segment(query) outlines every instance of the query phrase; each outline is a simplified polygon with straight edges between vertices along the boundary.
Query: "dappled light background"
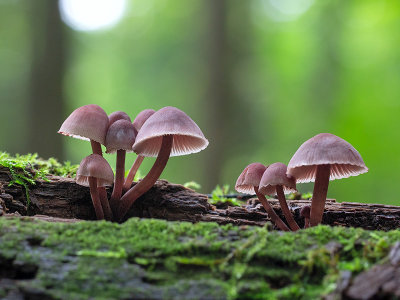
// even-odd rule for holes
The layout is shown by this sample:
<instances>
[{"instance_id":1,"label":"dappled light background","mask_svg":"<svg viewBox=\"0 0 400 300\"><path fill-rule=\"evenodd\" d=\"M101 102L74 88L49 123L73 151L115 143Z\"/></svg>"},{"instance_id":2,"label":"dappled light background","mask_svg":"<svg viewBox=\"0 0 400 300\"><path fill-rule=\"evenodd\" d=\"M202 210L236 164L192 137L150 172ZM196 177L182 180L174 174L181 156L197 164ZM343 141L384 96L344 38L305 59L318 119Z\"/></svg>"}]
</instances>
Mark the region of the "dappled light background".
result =
<instances>
[{"instance_id":1,"label":"dappled light background","mask_svg":"<svg viewBox=\"0 0 400 300\"><path fill-rule=\"evenodd\" d=\"M356 0L349 1L277 0L191 0L85 0L0 0L0 150L14 153L38 152L44 159L51 156L77 163L90 152L89 143L61 136L57 132L64 119L77 107L93 103L102 106L108 114L117 110L126 111L132 118L143 109L175 106L183 110L195 120L211 143L207 149L197 154L172 158L161 177L180 184L194 180L202 186L201 192L209 192L218 184L229 184L232 190L237 177L245 166L252 162L272 163L279 161L287 164L296 150L304 141L321 132L330 132L347 140L359 151L370 170L366 175L331 182L328 196L343 201L372 202L398 204L393 185L400 180L400 136L399 132L400 94L400 3L394 1ZM155 160L147 158L141 170L145 174ZM297 185L304 192L312 189L312 185ZM106 159L114 166L115 157L105 154ZM135 155L129 154L126 167L134 161Z\"/></svg>"}]
</instances>

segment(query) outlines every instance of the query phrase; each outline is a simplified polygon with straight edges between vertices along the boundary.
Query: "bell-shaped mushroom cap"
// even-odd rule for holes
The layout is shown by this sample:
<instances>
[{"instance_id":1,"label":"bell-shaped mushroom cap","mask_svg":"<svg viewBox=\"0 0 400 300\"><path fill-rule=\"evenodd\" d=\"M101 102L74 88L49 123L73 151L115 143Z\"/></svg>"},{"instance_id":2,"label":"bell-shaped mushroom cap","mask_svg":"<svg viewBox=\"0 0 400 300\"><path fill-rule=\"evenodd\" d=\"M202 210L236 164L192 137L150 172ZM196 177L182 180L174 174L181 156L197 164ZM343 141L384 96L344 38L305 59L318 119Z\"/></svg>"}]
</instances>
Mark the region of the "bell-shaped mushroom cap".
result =
<instances>
[{"instance_id":1,"label":"bell-shaped mushroom cap","mask_svg":"<svg viewBox=\"0 0 400 300\"><path fill-rule=\"evenodd\" d=\"M64 121L59 130L58 133L80 139L87 140L93 140L102 144L104 144L107 131L109 124L109 120L107 115L103 109L99 105L90 104L78 108L72 112L68 118Z\"/></svg>"},{"instance_id":2,"label":"bell-shaped mushroom cap","mask_svg":"<svg viewBox=\"0 0 400 300\"><path fill-rule=\"evenodd\" d=\"M187 115L182 111L174 107L164 107L156 112L147 119L138 133L133 149L136 153L142 156L157 156L161 146L163 136L168 135L173 135L173 143L170 156L176 156L199 152L207 147L208 141L204 136L197 124Z\"/></svg>"},{"instance_id":3,"label":"bell-shaped mushroom cap","mask_svg":"<svg viewBox=\"0 0 400 300\"><path fill-rule=\"evenodd\" d=\"M107 132L105 144L107 153L113 153L119 150L125 150L131 152L132 150L132 146L135 141L135 132L132 122L122 119L116 121L110 125Z\"/></svg>"},{"instance_id":4,"label":"bell-shaped mushroom cap","mask_svg":"<svg viewBox=\"0 0 400 300\"><path fill-rule=\"evenodd\" d=\"M321 133L308 140L302 144L293 156L288 165L287 174L294 176L298 182L311 182L315 181L317 165L331 165L330 174L330 180L345 178L358 175L369 171L357 150L349 143L341 138L329 133Z\"/></svg>"},{"instance_id":5,"label":"bell-shaped mushroom cap","mask_svg":"<svg viewBox=\"0 0 400 300\"><path fill-rule=\"evenodd\" d=\"M281 185L285 194L292 193L297 191L295 178L289 175L286 175L287 170L287 166L282 163L278 162L270 165L265 171L260 181L259 188L259 192L265 195L276 195L276 186Z\"/></svg>"},{"instance_id":6,"label":"bell-shaped mushroom cap","mask_svg":"<svg viewBox=\"0 0 400 300\"><path fill-rule=\"evenodd\" d=\"M115 121L120 120L126 120L130 122L131 122L129 115L122 111L116 111L112 113L108 116L109 122L109 126L111 126Z\"/></svg>"},{"instance_id":7,"label":"bell-shaped mushroom cap","mask_svg":"<svg viewBox=\"0 0 400 300\"><path fill-rule=\"evenodd\" d=\"M254 187L259 185L261 179L263 174L268 167L260 163L252 163L245 167L245 168L239 176L236 182L235 187L236 191L247 194L254 194Z\"/></svg>"},{"instance_id":8,"label":"bell-shaped mushroom cap","mask_svg":"<svg viewBox=\"0 0 400 300\"><path fill-rule=\"evenodd\" d=\"M137 134L147 119L155 113L155 110L151 109L145 109L138 114L133 122L133 125L136 131L136 135Z\"/></svg>"},{"instance_id":9,"label":"bell-shaped mushroom cap","mask_svg":"<svg viewBox=\"0 0 400 300\"><path fill-rule=\"evenodd\" d=\"M89 177L95 177L97 180L97 184L99 187L112 185L114 180L114 176L113 171L111 167L107 161L101 156L97 154L91 154L82 160L76 174L76 183L85 186L89 186Z\"/></svg>"}]
</instances>

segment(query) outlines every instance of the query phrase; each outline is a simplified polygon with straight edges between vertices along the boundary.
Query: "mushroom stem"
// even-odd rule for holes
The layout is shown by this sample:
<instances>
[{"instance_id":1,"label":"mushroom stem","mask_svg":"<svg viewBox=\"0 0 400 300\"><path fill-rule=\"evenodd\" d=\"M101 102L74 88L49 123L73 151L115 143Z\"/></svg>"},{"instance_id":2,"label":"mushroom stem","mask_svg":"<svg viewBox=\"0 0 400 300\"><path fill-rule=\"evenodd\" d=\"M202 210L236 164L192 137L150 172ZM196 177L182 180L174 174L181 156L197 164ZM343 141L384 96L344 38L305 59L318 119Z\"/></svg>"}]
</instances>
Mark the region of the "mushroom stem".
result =
<instances>
[{"instance_id":1,"label":"mushroom stem","mask_svg":"<svg viewBox=\"0 0 400 300\"><path fill-rule=\"evenodd\" d=\"M310 226L310 219L309 218L305 218L304 221L304 229L311 227Z\"/></svg>"},{"instance_id":2,"label":"mushroom stem","mask_svg":"<svg viewBox=\"0 0 400 300\"><path fill-rule=\"evenodd\" d=\"M102 207L102 211L104 212L104 216L106 220L110 220L114 217L113 216L108 200L106 189L103 187L98 187L98 192L100 200ZM103 157L102 152L101 144L91 139L90 141L92 149L93 154L97 154Z\"/></svg>"},{"instance_id":3,"label":"mushroom stem","mask_svg":"<svg viewBox=\"0 0 400 300\"><path fill-rule=\"evenodd\" d=\"M100 143L93 140L90 140L93 153L96 154L103 156L102 155L102 150L101 145Z\"/></svg>"},{"instance_id":4,"label":"mushroom stem","mask_svg":"<svg viewBox=\"0 0 400 300\"><path fill-rule=\"evenodd\" d=\"M312 198L310 218L310 226L315 226L321 223L323 215L326 199L328 189L330 174L330 165L318 165L317 168L313 194Z\"/></svg>"},{"instance_id":5,"label":"mushroom stem","mask_svg":"<svg viewBox=\"0 0 400 300\"><path fill-rule=\"evenodd\" d=\"M147 175L126 193L121 199L118 209L117 217L121 220L126 214L132 205L138 198L149 190L154 184L161 174L165 167L169 158L171 152L173 141L173 135L165 135L163 137L161 147L156 160L154 164Z\"/></svg>"},{"instance_id":6,"label":"mushroom stem","mask_svg":"<svg viewBox=\"0 0 400 300\"><path fill-rule=\"evenodd\" d=\"M292 231L296 231L300 229L299 225L298 225L294 219L292 214L289 209L284 193L283 188L281 185L277 185L276 188L276 190L278 198L281 208L286 220L288 223Z\"/></svg>"},{"instance_id":7,"label":"mushroom stem","mask_svg":"<svg viewBox=\"0 0 400 300\"><path fill-rule=\"evenodd\" d=\"M97 187L100 200L104 214L105 219L107 220L111 220L113 219L113 215L109 202L106 189L105 187Z\"/></svg>"},{"instance_id":8,"label":"mushroom stem","mask_svg":"<svg viewBox=\"0 0 400 300\"><path fill-rule=\"evenodd\" d=\"M144 156L138 155L133 164L126 178L122 189L125 194L126 190L127 192L131 186L138 169L139 169L140 166L144 159Z\"/></svg>"},{"instance_id":9,"label":"mushroom stem","mask_svg":"<svg viewBox=\"0 0 400 300\"><path fill-rule=\"evenodd\" d=\"M273 223L282 230L285 231L290 231L290 230L287 226L275 212L271 205L270 205L265 197L265 196L258 192L258 187L256 186L255 185L254 190L259 200L262 204L263 206L270 218Z\"/></svg>"},{"instance_id":10,"label":"mushroom stem","mask_svg":"<svg viewBox=\"0 0 400 300\"><path fill-rule=\"evenodd\" d=\"M124 180L125 168L125 164L126 150L117 150L116 168L116 172L115 177L113 190L110 201L110 204L113 209L114 210L117 206L118 201L121 197L122 193L122 188Z\"/></svg>"},{"instance_id":11,"label":"mushroom stem","mask_svg":"<svg viewBox=\"0 0 400 300\"><path fill-rule=\"evenodd\" d=\"M97 179L94 177L89 177L88 179L89 183L90 191L91 196L93 205L95 210L96 215L98 220L104 219L104 215L102 207L99 196L99 194L97 186Z\"/></svg>"}]
</instances>

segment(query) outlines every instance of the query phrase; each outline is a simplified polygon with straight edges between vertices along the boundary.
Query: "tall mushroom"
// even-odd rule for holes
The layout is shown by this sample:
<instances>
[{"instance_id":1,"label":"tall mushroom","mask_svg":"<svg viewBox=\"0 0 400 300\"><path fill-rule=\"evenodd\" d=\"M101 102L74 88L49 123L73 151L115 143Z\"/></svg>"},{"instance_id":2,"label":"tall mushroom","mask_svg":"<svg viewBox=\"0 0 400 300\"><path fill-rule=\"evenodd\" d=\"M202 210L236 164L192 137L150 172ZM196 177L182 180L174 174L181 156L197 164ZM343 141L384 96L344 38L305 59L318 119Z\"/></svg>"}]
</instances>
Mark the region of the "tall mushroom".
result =
<instances>
[{"instance_id":1,"label":"tall mushroom","mask_svg":"<svg viewBox=\"0 0 400 300\"><path fill-rule=\"evenodd\" d=\"M102 156L102 151L101 144L104 144L109 124L109 119L105 111L100 106L93 104L89 104L75 109L63 123L59 129L58 133L75 138L86 140L90 141L93 153ZM112 213L109 205L105 188L101 187L100 186L99 191L101 201L106 219L111 221Z\"/></svg>"},{"instance_id":2,"label":"tall mushroom","mask_svg":"<svg viewBox=\"0 0 400 300\"><path fill-rule=\"evenodd\" d=\"M116 167L116 172L113 190L110 201L110 204L113 210L116 208L117 202L121 197L122 193L122 186L124 181L125 169L125 161L126 151L132 151L132 147L135 141L135 131L133 125L129 120L121 119L116 121L109 126L106 138L105 144L107 153L113 153L117 152Z\"/></svg>"},{"instance_id":3,"label":"tall mushroom","mask_svg":"<svg viewBox=\"0 0 400 300\"><path fill-rule=\"evenodd\" d=\"M367 172L368 169L360 155L354 147L349 143L341 138L329 133L321 133L308 140L302 144L293 156L288 165L287 174L295 177L298 182L311 182L315 181L311 206L310 221L310 226L315 226L321 223L329 184L329 180L345 178L358 175Z\"/></svg>"},{"instance_id":4,"label":"tall mushroom","mask_svg":"<svg viewBox=\"0 0 400 300\"><path fill-rule=\"evenodd\" d=\"M150 116L152 116L155 112L155 110L151 109L146 109L142 111L136 116L136 117L133 122L133 125L136 131L136 135Z\"/></svg>"},{"instance_id":5,"label":"tall mushroom","mask_svg":"<svg viewBox=\"0 0 400 300\"><path fill-rule=\"evenodd\" d=\"M208 141L196 123L186 114L182 111L174 107L164 107L156 112L147 119L138 133L133 149L138 155L147 156L157 156L155 163L147 175L133 187L124 194L121 199L117 217L121 220L135 201L152 187L163 171L170 156L176 156L199 152L207 147Z\"/></svg>"},{"instance_id":6,"label":"tall mushroom","mask_svg":"<svg viewBox=\"0 0 400 300\"><path fill-rule=\"evenodd\" d=\"M90 187L91 196L97 219L104 219L104 215L98 192L98 187L102 187L110 185L113 183L114 176L111 168L107 161L101 156L97 154L91 154L82 160L76 174L76 182L77 184Z\"/></svg>"},{"instance_id":7,"label":"tall mushroom","mask_svg":"<svg viewBox=\"0 0 400 300\"><path fill-rule=\"evenodd\" d=\"M260 163L251 163L245 168L239 176L236 182L235 187L236 191L247 194L251 194L255 193L269 216L272 222L279 228L284 231L289 231L289 229L286 225L275 212L271 205L268 202L264 195L259 192L260 181L264 173L269 167L265 166Z\"/></svg>"},{"instance_id":8,"label":"tall mushroom","mask_svg":"<svg viewBox=\"0 0 400 300\"><path fill-rule=\"evenodd\" d=\"M131 186L137 171L139 168L142 162L143 162L144 156L143 156L139 154L135 160L127 176L123 185L123 192L126 192ZM136 117L133 123L133 126L135 130L135 134L137 135L139 131L147 119L155 113L155 110L151 109L144 109L146 110L141 111Z\"/></svg>"},{"instance_id":9,"label":"tall mushroom","mask_svg":"<svg viewBox=\"0 0 400 300\"><path fill-rule=\"evenodd\" d=\"M78 108L73 111L68 118L64 121L59 130L58 133L80 139L87 140L91 142L92 149L94 154L102 155L101 144L104 144L107 131L109 124L109 120L107 114L100 106L94 104L90 104Z\"/></svg>"},{"instance_id":10,"label":"tall mushroom","mask_svg":"<svg viewBox=\"0 0 400 300\"><path fill-rule=\"evenodd\" d=\"M283 213L292 231L296 231L300 229L288 207L285 196L286 193L292 193L297 191L296 186L296 182L295 178L289 175L286 175L287 167L285 164L278 162L270 165L265 171L260 181L259 186L259 193L266 195L277 195Z\"/></svg>"}]
</instances>

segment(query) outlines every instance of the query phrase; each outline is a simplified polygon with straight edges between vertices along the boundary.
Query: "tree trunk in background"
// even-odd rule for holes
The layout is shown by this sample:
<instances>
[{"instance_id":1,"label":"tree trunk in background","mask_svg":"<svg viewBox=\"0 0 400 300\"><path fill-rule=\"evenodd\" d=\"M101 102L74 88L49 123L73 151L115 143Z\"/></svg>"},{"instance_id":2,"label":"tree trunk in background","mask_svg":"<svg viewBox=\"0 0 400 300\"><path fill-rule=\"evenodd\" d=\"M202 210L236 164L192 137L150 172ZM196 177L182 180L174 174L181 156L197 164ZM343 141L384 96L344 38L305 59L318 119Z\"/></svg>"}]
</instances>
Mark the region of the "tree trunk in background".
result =
<instances>
[{"instance_id":1,"label":"tree trunk in background","mask_svg":"<svg viewBox=\"0 0 400 300\"><path fill-rule=\"evenodd\" d=\"M63 83L63 79L65 60L65 43L63 26L58 7L58 1L52 0L35 0L30 3L31 14L32 46L32 58L30 92L29 111L28 119L29 121L29 138L26 147L26 152L38 152L40 156L46 158L51 156L59 159L63 159L63 153L61 135L56 133L62 123L64 106Z\"/></svg>"},{"instance_id":2,"label":"tree trunk in background","mask_svg":"<svg viewBox=\"0 0 400 300\"><path fill-rule=\"evenodd\" d=\"M316 26L314 34L318 37L319 43L318 51L319 61L310 82L310 98L311 100L310 107L313 107L314 111L313 115L318 116L321 124L329 124L334 115L332 112L335 108L335 102L340 90L340 59L341 51L340 47L341 39L341 34L343 30L343 23L346 22L346 16L348 5L343 3L337 3L333 1L325 4L318 15L320 19L317 23L321 26Z\"/></svg>"},{"instance_id":3,"label":"tree trunk in background","mask_svg":"<svg viewBox=\"0 0 400 300\"><path fill-rule=\"evenodd\" d=\"M203 190L209 192L218 184L223 184L221 177L223 168L229 158L241 151L241 146L251 139L251 134L245 134L249 108L243 101L243 92L246 88L238 80L238 74L243 66L243 61L250 58L249 49L250 26L249 21L249 3L245 1L208 0L205 4L208 18L206 39L205 43L206 51L206 62L208 67L207 78L208 84L207 91L204 101L204 114L207 119L207 136L210 142L207 152L205 166L204 186Z\"/></svg>"}]
</instances>

